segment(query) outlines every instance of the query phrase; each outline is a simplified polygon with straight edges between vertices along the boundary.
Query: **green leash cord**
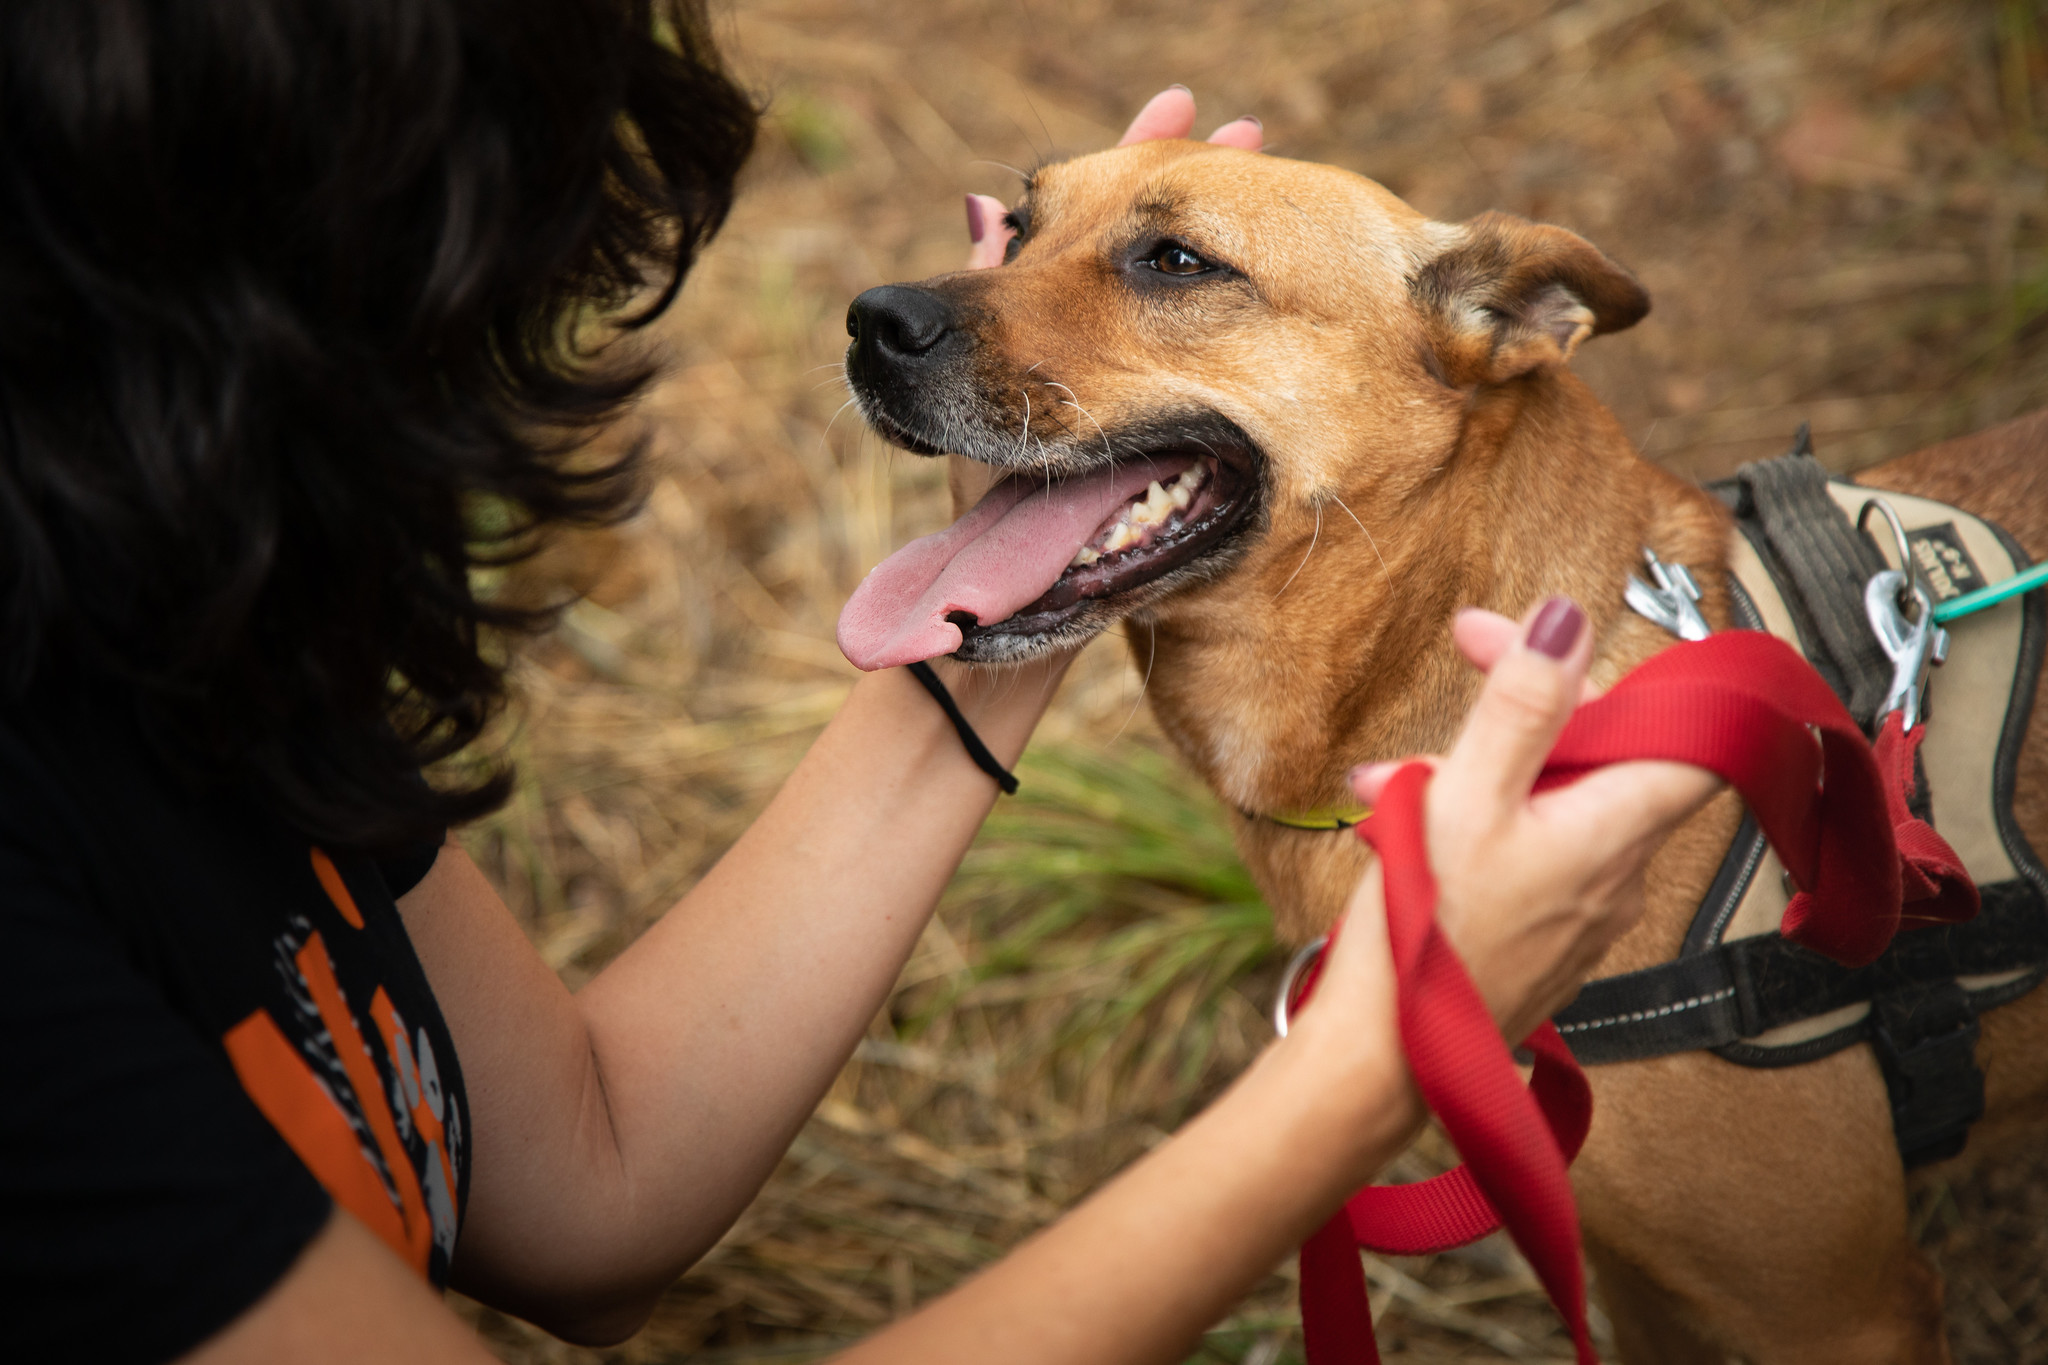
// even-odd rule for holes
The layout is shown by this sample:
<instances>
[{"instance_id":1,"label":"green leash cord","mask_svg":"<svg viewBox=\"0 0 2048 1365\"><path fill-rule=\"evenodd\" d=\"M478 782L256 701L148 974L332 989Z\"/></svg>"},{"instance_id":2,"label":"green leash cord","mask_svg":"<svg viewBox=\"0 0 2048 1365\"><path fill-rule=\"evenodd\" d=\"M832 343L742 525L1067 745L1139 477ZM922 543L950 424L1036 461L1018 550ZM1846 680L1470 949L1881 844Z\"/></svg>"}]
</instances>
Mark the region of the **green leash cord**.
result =
<instances>
[{"instance_id":1,"label":"green leash cord","mask_svg":"<svg viewBox=\"0 0 2048 1365\"><path fill-rule=\"evenodd\" d=\"M2004 581L1976 590L1935 606L1932 614L1936 623L1944 623L1990 607L2022 593L2048 584L2048 561L2036 565Z\"/></svg>"}]
</instances>

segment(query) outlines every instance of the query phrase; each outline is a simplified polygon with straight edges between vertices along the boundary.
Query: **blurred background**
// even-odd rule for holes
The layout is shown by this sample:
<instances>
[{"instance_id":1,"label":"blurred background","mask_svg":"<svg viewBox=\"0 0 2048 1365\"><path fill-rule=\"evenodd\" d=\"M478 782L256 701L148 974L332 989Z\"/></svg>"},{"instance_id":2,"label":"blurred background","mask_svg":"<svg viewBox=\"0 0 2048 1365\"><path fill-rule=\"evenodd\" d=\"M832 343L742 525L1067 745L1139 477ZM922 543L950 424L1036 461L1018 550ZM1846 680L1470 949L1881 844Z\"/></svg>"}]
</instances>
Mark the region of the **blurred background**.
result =
<instances>
[{"instance_id":1,"label":"blurred background","mask_svg":"<svg viewBox=\"0 0 2048 1365\"><path fill-rule=\"evenodd\" d=\"M769 111L738 210L659 330L670 373L627 427L654 440L657 477L643 515L612 531L563 539L514 573L507 592L586 594L518 665L519 704L491 740L521 765L516 800L465 835L548 959L573 986L588 978L691 884L758 810L851 685L831 630L846 593L891 548L947 519L941 466L882 446L848 412L838 370L846 303L867 286L955 269L965 250L962 193L1013 194L1020 167L1108 145L1148 95L1176 80L1195 90L1207 129L1248 111L1263 118L1271 152L1355 168L1443 220L1496 208L1573 227L1637 272L1656 301L1647 322L1583 350L1578 365L1650 458L1699 479L1781 451L1808 420L1823 460L1847 471L2048 402L2048 7L2033 0L1120 0L746 0L716 10L724 47ZM1207 797L1160 743L1116 638L1085 655L1024 765L1022 796L1002 802L880 1018L762 1198L631 1342L604 1352L567 1348L507 1317L467 1307L503 1359L520 1363L814 1360L966 1277L1168 1133L1262 1046L1274 961L1267 920ZM1958 1361L2048 1361L2048 1168L2003 1170L1919 1196L1915 1224L1948 1275ZM1391 1361L1562 1359L1570 1353L1514 1254L1492 1242L1451 1256L1370 1266ZM1194 1357L1263 1365L1300 1358L1290 1267L1283 1267ZM1404 1173L1432 1170L1444 1155L1426 1141Z\"/></svg>"}]
</instances>

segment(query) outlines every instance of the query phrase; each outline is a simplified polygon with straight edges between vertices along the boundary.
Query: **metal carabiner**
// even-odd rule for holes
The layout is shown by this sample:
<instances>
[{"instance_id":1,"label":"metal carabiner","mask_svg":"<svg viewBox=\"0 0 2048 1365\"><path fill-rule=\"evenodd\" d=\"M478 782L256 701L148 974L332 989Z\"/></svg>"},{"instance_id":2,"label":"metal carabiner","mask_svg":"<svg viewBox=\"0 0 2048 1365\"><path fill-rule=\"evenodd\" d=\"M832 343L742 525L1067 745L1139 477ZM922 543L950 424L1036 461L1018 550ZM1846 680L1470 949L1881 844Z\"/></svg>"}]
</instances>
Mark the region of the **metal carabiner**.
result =
<instances>
[{"instance_id":1,"label":"metal carabiner","mask_svg":"<svg viewBox=\"0 0 2048 1365\"><path fill-rule=\"evenodd\" d=\"M1322 954L1328 943L1328 936L1322 936L1303 946L1295 952L1283 972L1274 1006L1272 1020L1277 1037L1284 1038L1288 1035L1295 988L1303 972Z\"/></svg>"},{"instance_id":2,"label":"metal carabiner","mask_svg":"<svg viewBox=\"0 0 2048 1365\"><path fill-rule=\"evenodd\" d=\"M1924 688L1929 669L1945 660L1949 645L1948 633L1934 622L1932 601L1922 581L1909 538L1895 509L1882 497L1872 497L1860 507L1856 520L1857 532L1865 534L1871 511L1879 511L1891 531L1899 567L1878 572L1865 586L1866 617L1894 668L1891 685L1874 721L1880 722L1895 710L1904 712L1904 728L1910 730L1920 723ZM1902 609L1902 602L1916 609L1910 620Z\"/></svg>"},{"instance_id":3,"label":"metal carabiner","mask_svg":"<svg viewBox=\"0 0 2048 1365\"><path fill-rule=\"evenodd\" d=\"M1656 583L1655 588L1630 573L1624 591L1625 603L1634 611L1682 640L1694 641L1707 639L1712 630L1696 606L1701 594L1697 584L1683 563L1665 563L1646 545L1641 549L1645 562Z\"/></svg>"},{"instance_id":4,"label":"metal carabiner","mask_svg":"<svg viewBox=\"0 0 2048 1365\"><path fill-rule=\"evenodd\" d=\"M1875 718L1880 722L1894 711L1902 711L1904 727L1909 731L1920 724L1924 686L1930 668L1946 660L1949 644L1948 632L1934 623L1932 603L1925 589L1898 570L1887 569L1873 576L1866 586L1865 605L1870 624L1894 669L1891 685ZM1901 592L1909 592L1918 612L1909 620L1900 608Z\"/></svg>"}]
</instances>

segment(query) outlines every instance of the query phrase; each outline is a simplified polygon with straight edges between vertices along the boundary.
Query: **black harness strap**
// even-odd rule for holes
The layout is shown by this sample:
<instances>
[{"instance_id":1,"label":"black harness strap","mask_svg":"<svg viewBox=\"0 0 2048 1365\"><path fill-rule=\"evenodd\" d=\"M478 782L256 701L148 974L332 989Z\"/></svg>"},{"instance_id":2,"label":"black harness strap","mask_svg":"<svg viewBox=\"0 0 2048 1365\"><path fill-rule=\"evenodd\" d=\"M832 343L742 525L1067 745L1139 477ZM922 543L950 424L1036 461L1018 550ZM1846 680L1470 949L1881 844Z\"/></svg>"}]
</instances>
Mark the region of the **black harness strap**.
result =
<instances>
[{"instance_id":1,"label":"black harness strap","mask_svg":"<svg viewBox=\"0 0 2048 1365\"><path fill-rule=\"evenodd\" d=\"M1877 962L1853 970L1773 934L1734 940L1651 968L1589 982L1555 1022L1581 1064L1602 1064L1689 1050L1711 1050L1750 1065L1783 1066L1811 1061L1869 1036L1870 1019L1806 1043L1767 1049L1739 1041L1840 1008L1966 976L1988 975L2039 961L2048 939L2048 909L2029 882L2016 879L1980 887L1981 913L1967 923L1906 931ZM2017 981L1969 994L1973 1008L1987 1008L2023 993L2042 978L2040 967Z\"/></svg>"},{"instance_id":2,"label":"black harness strap","mask_svg":"<svg viewBox=\"0 0 2048 1365\"><path fill-rule=\"evenodd\" d=\"M1969 995L1954 979L1908 986L1873 998L1869 1037L1886 1083L1894 1120L1895 1139L1908 1169L1959 1154L1966 1142L1969 1129L1984 1112L1985 1078L1975 1062L1975 1045L1980 1032L1977 1011Z\"/></svg>"}]
</instances>

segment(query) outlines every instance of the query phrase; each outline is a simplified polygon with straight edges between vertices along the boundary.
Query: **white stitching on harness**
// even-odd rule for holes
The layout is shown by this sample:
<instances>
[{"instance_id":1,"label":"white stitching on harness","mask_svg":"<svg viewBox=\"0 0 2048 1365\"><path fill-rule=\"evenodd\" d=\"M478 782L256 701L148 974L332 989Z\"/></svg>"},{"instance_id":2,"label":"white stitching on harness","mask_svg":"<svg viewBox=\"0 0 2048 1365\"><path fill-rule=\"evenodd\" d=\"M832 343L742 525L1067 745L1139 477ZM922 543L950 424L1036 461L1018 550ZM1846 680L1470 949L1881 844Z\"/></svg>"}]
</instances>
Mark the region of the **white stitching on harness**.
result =
<instances>
[{"instance_id":1,"label":"white stitching on harness","mask_svg":"<svg viewBox=\"0 0 2048 1365\"><path fill-rule=\"evenodd\" d=\"M1657 1018L1731 998L1736 992L1732 986L1713 993L1696 997L1652 1010L1634 1012L1591 1021L1557 1025L1559 1033L1568 1033Z\"/></svg>"}]
</instances>

